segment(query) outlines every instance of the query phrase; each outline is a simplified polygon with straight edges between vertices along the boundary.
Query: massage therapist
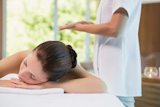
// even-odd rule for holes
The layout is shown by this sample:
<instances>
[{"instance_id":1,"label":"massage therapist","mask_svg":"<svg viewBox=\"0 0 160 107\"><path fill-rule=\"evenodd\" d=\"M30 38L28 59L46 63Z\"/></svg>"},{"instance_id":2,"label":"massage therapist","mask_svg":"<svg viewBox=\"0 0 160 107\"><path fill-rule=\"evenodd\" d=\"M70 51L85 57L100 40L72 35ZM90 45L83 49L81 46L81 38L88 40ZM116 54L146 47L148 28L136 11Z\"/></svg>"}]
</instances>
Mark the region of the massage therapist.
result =
<instances>
[{"instance_id":1,"label":"massage therapist","mask_svg":"<svg viewBox=\"0 0 160 107\"><path fill-rule=\"evenodd\" d=\"M61 26L60 25L59 30L69 29L73 30L86 32L94 34L96 34L96 36L94 48L94 70L97 75L103 80L104 80L108 87L108 92L111 94L115 95L122 101L125 106L130 107L134 107L134 97L137 96L141 96L141 69L140 54L138 34L140 18L141 10L141 0L101 0L99 6L97 14L97 24L95 24L91 22L87 22L83 21L72 23L66 24L66 26Z\"/></svg>"}]
</instances>

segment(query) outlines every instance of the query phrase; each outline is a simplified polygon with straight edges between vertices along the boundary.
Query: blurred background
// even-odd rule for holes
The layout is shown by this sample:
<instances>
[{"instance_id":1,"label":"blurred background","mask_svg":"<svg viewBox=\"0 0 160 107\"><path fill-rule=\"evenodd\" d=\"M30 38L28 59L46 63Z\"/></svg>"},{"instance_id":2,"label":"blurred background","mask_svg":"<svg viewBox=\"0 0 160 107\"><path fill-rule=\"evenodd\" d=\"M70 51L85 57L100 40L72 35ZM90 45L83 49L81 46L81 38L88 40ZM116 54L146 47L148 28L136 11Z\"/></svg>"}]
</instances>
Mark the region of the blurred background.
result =
<instances>
[{"instance_id":1,"label":"blurred background","mask_svg":"<svg viewBox=\"0 0 160 107\"><path fill-rule=\"evenodd\" d=\"M86 20L85 16L87 7L85 4L86 4L86 0L81 0L78 2L74 0L58 0L57 4L54 0L7 0L6 3L6 19L7 24L6 31L6 56L9 56L19 51L27 49L31 49L35 47L39 44L45 41L51 40L55 40L54 26L55 27L57 27L57 25L66 25L64 24L79 21ZM75 31L65 30L63 31L58 32L56 40L62 41L66 44L70 44L75 49L78 54L78 59L81 63L85 61L85 33ZM92 0L89 5L90 7L90 18L92 22L95 22L97 5L98 5L97 0ZM90 38L89 49L90 47L89 59L93 60L93 48L94 36L91 35ZM55 16L55 4L57 5L57 17L53 17ZM55 20L57 24L56 26L55 24Z\"/></svg>"},{"instance_id":2,"label":"blurred background","mask_svg":"<svg viewBox=\"0 0 160 107\"><path fill-rule=\"evenodd\" d=\"M6 0L5 4L6 6L5 14L6 18L6 28L4 33L6 33L4 46L5 53L4 57L9 56L17 52L28 49L32 49L42 42L50 40L58 40L68 44L72 45L78 54L78 58L79 62L93 62L93 47L95 35L91 35L81 32L66 30L58 32L56 28L60 25L64 25L68 23L85 20L91 21L96 23L96 13L99 2L99 0L82 0L78 1L72 0L46 0L30 0ZM140 24L139 35L141 53L142 63L142 71L145 66L154 66L159 67L160 63L160 20L159 22L160 16L160 6L158 0L146 0L142 0L143 5L142 8L141 20Z\"/></svg>"},{"instance_id":3,"label":"blurred background","mask_svg":"<svg viewBox=\"0 0 160 107\"><path fill-rule=\"evenodd\" d=\"M35 48L37 45L45 41L52 40L58 40L68 44L72 45L78 54L78 60L87 71L93 72L93 68L92 64L93 58L93 48L94 40L95 36L93 35L75 31L66 30L58 32L58 26L63 25L67 23L85 20L90 21L96 23L96 13L100 0L78 0L80 1L72 0L0 0L0 59L4 58L22 50L31 49ZM142 0L142 8L140 24L139 33L140 50L141 54L142 70L142 76L146 67L152 67L156 68L157 72L159 72L155 78L150 78L142 77L142 84L143 96L140 98L136 98L136 107L160 107L160 102L159 104L160 98L160 0Z\"/></svg>"}]
</instances>

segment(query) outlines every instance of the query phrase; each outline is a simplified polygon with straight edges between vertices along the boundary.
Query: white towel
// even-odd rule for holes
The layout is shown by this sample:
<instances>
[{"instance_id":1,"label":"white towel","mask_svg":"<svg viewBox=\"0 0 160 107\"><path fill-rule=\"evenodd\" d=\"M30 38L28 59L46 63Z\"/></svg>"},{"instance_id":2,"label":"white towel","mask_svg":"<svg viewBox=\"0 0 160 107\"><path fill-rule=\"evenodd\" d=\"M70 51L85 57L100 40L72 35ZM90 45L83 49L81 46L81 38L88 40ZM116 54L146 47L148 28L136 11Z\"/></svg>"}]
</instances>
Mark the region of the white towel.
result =
<instances>
[{"instance_id":1,"label":"white towel","mask_svg":"<svg viewBox=\"0 0 160 107\"><path fill-rule=\"evenodd\" d=\"M1 87L0 88L0 93L3 94L3 93L6 94L17 94L32 95L41 95L56 94L64 94L64 90L61 88L56 88L42 89L37 89L31 90L25 89L15 88Z\"/></svg>"},{"instance_id":2,"label":"white towel","mask_svg":"<svg viewBox=\"0 0 160 107\"><path fill-rule=\"evenodd\" d=\"M13 88L4 87L0 87L0 93L3 94L3 93L8 94L17 94L32 95L41 95L56 94L64 94L64 89L60 88L55 88L41 89L31 89L33 90L27 89ZM10 80L12 78L18 78L18 75L16 74L9 74L5 76L0 79L1 80Z\"/></svg>"},{"instance_id":3,"label":"white towel","mask_svg":"<svg viewBox=\"0 0 160 107\"><path fill-rule=\"evenodd\" d=\"M1 80L10 80L12 78L17 78L18 80L18 74L12 73L10 74L8 74L1 78L0 79Z\"/></svg>"}]
</instances>

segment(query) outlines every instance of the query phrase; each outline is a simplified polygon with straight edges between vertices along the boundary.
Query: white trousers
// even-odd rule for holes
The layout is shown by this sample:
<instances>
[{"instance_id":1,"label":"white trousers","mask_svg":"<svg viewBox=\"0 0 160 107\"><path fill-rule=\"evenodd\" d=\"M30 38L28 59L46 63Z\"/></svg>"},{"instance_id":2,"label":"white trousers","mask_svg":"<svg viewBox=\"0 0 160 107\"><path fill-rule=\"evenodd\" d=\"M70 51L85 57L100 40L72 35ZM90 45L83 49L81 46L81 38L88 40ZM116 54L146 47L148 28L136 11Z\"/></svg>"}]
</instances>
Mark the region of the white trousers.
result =
<instances>
[{"instance_id":1,"label":"white trousers","mask_svg":"<svg viewBox=\"0 0 160 107\"><path fill-rule=\"evenodd\" d=\"M121 96L117 96L117 97L125 106L126 107L134 107L134 103L135 103L134 97L127 97Z\"/></svg>"}]
</instances>

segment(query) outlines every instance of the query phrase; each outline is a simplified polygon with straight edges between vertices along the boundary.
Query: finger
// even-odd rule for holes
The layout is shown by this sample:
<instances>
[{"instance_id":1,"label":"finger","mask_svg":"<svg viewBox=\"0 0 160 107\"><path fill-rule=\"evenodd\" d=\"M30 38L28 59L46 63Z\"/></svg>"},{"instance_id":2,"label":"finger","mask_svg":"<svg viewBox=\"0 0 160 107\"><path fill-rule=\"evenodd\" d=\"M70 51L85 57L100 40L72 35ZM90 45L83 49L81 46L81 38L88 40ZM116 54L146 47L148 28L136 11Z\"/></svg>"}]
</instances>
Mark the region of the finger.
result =
<instances>
[{"instance_id":1,"label":"finger","mask_svg":"<svg viewBox=\"0 0 160 107\"><path fill-rule=\"evenodd\" d=\"M20 81L16 78L11 78L10 81L13 82L17 82Z\"/></svg>"},{"instance_id":2,"label":"finger","mask_svg":"<svg viewBox=\"0 0 160 107\"><path fill-rule=\"evenodd\" d=\"M59 28L60 30L73 28L73 25L65 25L67 26L63 26Z\"/></svg>"},{"instance_id":3,"label":"finger","mask_svg":"<svg viewBox=\"0 0 160 107\"><path fill-rule=\"evenodd\" d=\"M29 89L30 89L30 86L29 86L25 84L14 84L12 85L16 88Z\"/></svg>"},{"instance_id":4,"label":"finger","mask_svg":"<svg viewBox=\"0 0 160 107\"><path fill-rule=\"evenodd\" d=\"M66 29L63 27L59 27L59 31L60 30Z\"/></svg>"},{"instance_id":5,"label":"finger","mask_svg":"<svg viewBox=\"0 0 160 107\"><path fill-rule=\"evenodd\" d=\"M13 83L17 84L21 84L22 82L18 80L20 79L13 78L12 77L10 81Z\"/></svg>"},{"instance_id":6,"label":"finger","mask_svg":"<svg viewBox=\"0 0 160 107\"><path fill-rule=\"evenodd\" d=\"M60 28L57 30L61 30L63 26L59 26L58 28Z\"/></svg>"},{"instance_id":7,"label":"finger","mask_svg":"<svg viewBox=\"0 0 160 107\"><path fill-rule=\"evenodd\" d=\"M13 84L14 87L17 88L21 88L25 89L27 88L22 85L17 84Z\"/></svg>"},{"instance_id":8,"label":"finger","mask_svg":"<svg viewBox=\"0 0 160 107\"><path fill-rule=\"evenodd\" d=\"M93 22L89 22L91 24L95 24Z\"/></svg>"},{"instance_id":9,"label":"finger","mask_svg":"<svg viewBox=\"0 0 160 107\"><path fill-rule=\"evenodd\" d=\"M82 23L86 23L86 21L79 21Z\"/></svg>"},{"instance_id":10,"label":"finger","mask_svg":"<svg viewBox=\"0 0 160 107\"><path fill-rule=\"evenodd\" d=\"M11 80L19 80L16 78L11 78Z\"/></svg>"},{"instance_id":11,"label":"finger","mask_svg":"<svg viewBox=\"0 0 160 107\"><path fill-rule=\"evenodd\" d=\"M31 85L23 83L24 84L14 84L12 85L16 88L29 89L42 89L42 86L40 85Z\"/></svg>"},{"instance_id":12,"label":"finger","mask_svg":"<svg viewBox=\"0 0 160 107\"><path fill-rule=\"evenodd\" d=\"M14 88L20 88L20 85L18 84L13 83Z\"/></svg>"},{"instance_id":13,"label":"finger","mask_svg":"<svg viewBox=\"0 0 160 107\"><path fill-rule=\"evenodd\" d=\"M80 22L76 22L76 24L84 24L84 21L78 21Z\"/></svg>"},{"instance_id":14,"label":"finger","mask_svg":"<svg viewBox=\"0 0 160 107\"><path fill-rule=\"evenodd\" d=\"M83 21L81 21L76 23L80 23L83 24L85 22Z\"/></svg>"},{"instance_id":15,"label":"finger","mask_svg":"<svg viewBox=\"0 0 160 107\"><path fill-rule=\"evenodd\" d=\"M74 23L69 23L69 24L65 26L61 26L60 25L59 30L69 29L73 30L76 24L79 24L81 22L78 22Z\"/></svg>"}]
</instances>

